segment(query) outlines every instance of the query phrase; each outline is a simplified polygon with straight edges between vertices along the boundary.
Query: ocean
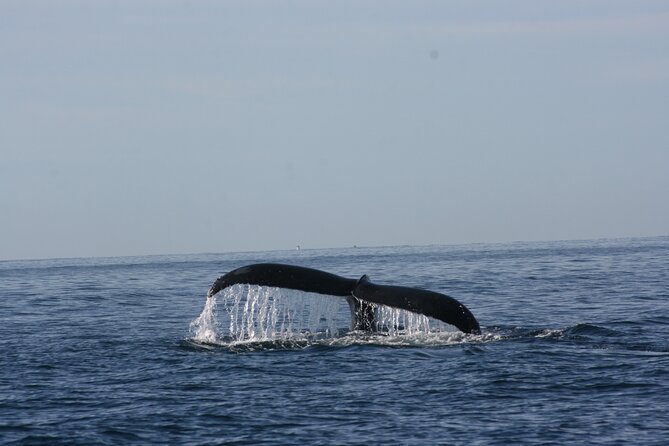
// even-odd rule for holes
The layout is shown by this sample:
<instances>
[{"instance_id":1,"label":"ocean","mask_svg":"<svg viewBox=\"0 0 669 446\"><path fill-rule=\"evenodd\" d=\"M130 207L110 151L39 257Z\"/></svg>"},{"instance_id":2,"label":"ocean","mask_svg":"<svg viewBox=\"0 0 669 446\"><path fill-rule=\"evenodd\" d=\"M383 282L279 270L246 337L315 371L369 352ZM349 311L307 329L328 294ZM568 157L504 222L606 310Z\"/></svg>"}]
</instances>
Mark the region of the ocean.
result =
<instances>
[{"instance_id":1,"label":"ocean","mask_svg":"<svg viewBox=\"0 0 669 446\"><path fill-rule=\"evenodd\" d=\"M669 443L669 237L443 246L411 246L163 256L12 261L0 261L0 443L16 445L173 444L201 445L386 444L664 445ZM481 323L481 335L466 335L443 323L386 312L390 321L402 321L377 334L348 331L349 311L343 298L262 287L237 286L219 294L207 306L206 291L217 277L244 264L274 262L306 266L352 278L367 274L376 283L418 287L448 294L466 305ZM262 300L281 303L273 323L260 313Z\"/></svg>"}]
</instances>

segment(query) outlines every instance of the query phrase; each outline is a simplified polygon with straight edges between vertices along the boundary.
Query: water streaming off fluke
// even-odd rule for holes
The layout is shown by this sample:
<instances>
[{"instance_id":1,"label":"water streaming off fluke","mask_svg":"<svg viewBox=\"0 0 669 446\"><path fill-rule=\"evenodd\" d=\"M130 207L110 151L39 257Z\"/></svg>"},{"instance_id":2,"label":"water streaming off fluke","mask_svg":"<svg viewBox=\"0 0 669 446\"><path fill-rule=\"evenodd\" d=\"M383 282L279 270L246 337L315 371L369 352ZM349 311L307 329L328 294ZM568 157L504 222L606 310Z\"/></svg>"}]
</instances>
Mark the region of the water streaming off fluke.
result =
<instances>
[{"instance_id":1,"label":"water streaming off fluke","mask_svg":"<svg viewBox=\"0 0 669 446\"><path fill-rule=\"evenodd\" d=\"M272 287L239 284L226 288L221 292L207 299L202 312L191 324L190 329L193 341L205 343L225 343L297 340L324 340L337 338L347 333L351 325L351 313L345 298L338 296L331 296ZM452 332L452 327L422 315L395 308L379 305L376 309L377 330L385 336L415 335L441 331Z\"/></svg>"}]
</instances>

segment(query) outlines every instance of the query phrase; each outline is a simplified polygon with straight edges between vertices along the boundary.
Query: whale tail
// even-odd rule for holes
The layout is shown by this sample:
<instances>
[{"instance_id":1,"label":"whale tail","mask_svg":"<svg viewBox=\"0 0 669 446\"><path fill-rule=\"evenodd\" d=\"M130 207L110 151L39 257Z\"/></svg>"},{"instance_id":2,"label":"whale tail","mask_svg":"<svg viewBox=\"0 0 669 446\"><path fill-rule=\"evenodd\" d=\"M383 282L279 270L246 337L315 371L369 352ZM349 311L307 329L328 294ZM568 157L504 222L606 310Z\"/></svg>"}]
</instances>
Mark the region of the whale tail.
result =
<instances>
[{"instance_id":1,"label":"whale tail","mask_svg":"<svg viewBox=\"0 0 669 446\"><path fill-rule=\"evenodd\" d=\"M473 314L462 304L454 298L436 292L408 287L373 284L366 275L357 280L350 279L315 269L290 265L264 263L245 266L234 270L218 278L208 291L208 298L233 284L245 284L285 288L328 295L345 297L351 309L352 319L351 327L355 330L375 331L378 327L376 321L376 305L383 305L425 315L453 325L465 333L480 334L480 326Z\"/></svg>"}]
</instances>

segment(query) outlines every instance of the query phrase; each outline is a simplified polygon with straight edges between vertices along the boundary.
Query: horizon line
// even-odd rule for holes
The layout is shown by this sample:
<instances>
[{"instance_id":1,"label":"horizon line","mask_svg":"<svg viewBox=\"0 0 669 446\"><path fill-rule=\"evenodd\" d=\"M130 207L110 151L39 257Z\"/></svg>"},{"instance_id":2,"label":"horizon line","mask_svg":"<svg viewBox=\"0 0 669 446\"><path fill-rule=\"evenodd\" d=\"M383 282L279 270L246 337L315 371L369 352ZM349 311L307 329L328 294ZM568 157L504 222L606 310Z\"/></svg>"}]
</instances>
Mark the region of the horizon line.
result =
<instances>
[{"instance_id":1,"label":"horizon line","mask_svg":"<svg viewBox=\"0 0 669 446\"><path fill-rule=\"evenodd\" d=\"M111 255L73 256L36 258L14 258L4 259L0 258L0 263L7 262L21 262L67 260L123 258L156 257L185 256L239 254L287 252L350 249L367 249L401 247L455 246L480 245L499 245L525 243L575 242L584 241L593 241L660 238L669 237L669 234L661 235L637 236L619 236L588 238L529 240L491 241L486 241L451 243L401 244L379 245L359 245L320 247L313 247L303 248L298 244L299 249L292 248L257 250L241 250L210 252L155 253L143 254Z\"/></svg>"}]
</instances>

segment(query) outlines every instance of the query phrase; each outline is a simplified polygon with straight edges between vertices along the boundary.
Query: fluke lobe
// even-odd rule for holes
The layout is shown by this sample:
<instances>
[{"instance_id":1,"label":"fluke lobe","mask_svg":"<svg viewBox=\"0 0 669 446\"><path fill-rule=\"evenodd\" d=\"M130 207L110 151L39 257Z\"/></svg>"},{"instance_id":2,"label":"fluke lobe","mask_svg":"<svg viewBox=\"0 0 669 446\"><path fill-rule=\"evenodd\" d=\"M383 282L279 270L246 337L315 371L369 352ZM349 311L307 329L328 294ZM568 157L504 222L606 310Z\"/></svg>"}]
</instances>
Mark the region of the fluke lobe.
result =
<instances>
[{"instance_id":1,"label":"fluke lobe","mask_svg":"<svg viewBox=\"0 0 669 446\"><path fill-rule=\"evenodd\" d=\"M438 319L454 326L466 333L480 334L479 322L466 307L455 299L443 294L431 291L408 287L373 284L365 274L359 279L350 279L315 269L283 264L264 263L244 266L229 272L216 280L208 291L208 299L223 289L236 284L245 284L285 288L322 294L346 297L352 311L352 328L356 330L376 331L375 309L377 304L406 310Z\"/></svg>"}]
</instances>

